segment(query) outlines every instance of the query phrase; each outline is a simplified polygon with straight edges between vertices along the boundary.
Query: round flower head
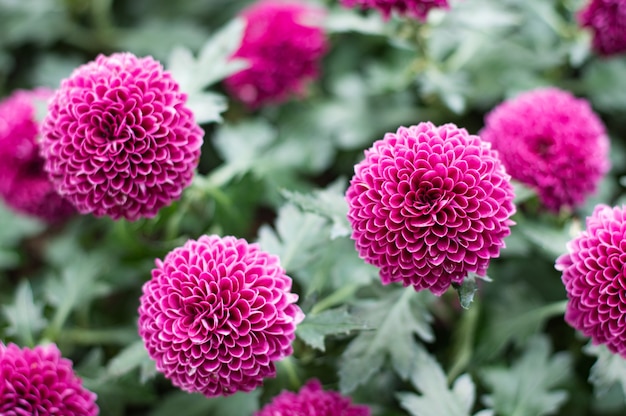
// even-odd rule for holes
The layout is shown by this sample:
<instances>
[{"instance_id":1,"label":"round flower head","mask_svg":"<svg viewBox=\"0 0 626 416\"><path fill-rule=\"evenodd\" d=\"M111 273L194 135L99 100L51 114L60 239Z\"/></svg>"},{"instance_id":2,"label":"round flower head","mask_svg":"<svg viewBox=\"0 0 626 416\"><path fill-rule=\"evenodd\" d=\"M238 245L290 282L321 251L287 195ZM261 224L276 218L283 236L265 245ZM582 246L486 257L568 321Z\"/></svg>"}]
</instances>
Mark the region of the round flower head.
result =
<instances>
[{"instance_id":1,"label":"round flower head","mask_svg":"<svg viewBox=\"0 0 626 416\"><path fill-rule=\"evenodd\" d=\"M151 357L156 361L156 367L176 386L188 392L199 392L208 397L231 395L238 391L250 391L261 385L264 378L275 376L275 361L291 354L296 325L305 317L296 303L298 296L290 292L292 281L280 266L278 258L260 250L259 246L233 237L203 236L198 240L191 240L168 254L163 261L157 259L151 280L145 283L139 309L139 332Z\"/></svg>"},{"instance_id":2,"label":"round flower head","mask_svg":"<svg viewBox=\"0 0 626 416\"><path fill-rule=\"evenodd\" d=\"M593 32L592 47L599 55L608 56L626 52L626 0L590 0L586 7L579 12L578 19L581 26L590 28Z\"/></svg>"},{"instance_id":3,"label":"round flower head","mask_svg":"<svg viewBox=\"0 0 626 416\"><path fill-rule=\"evenodd\" d=\"M370 416L371 412L367 406L352 404L350 399L334 391L324 391L319 381L314 379L306 383L297 394L289 391L284 391L273 399L271 403L255 413L254 416L274 416L278 415L283 416Z\"/></svg>"},{"instance_id":4,"label":"round flower head","mask_svg":"<svg viewBox=\"0 0 626 416\"><path fill-rule=\"evenodd\" d=\"M613 208L600 204L586 221L587 229L567 244L568 252L556 259L556 269L562 272L562 280L565 286L569 300L565 316L565 320L573 327L592 339L594 344L606 344L609 350L626 358L626 284L624 280L624 265L626 261L626 207L617 207Z\"/></svg>"},{"instance_id":5,"label":"round flower head","mask_svg":"<svg viewBox=\"0 0 626 416\"><path fill-rule=\"evenodd\" d=\"M49 222L55 222L66 218L74 212L73 207L65 200L57 194L44 169L44 160L40 157L38 144L39 134L39 126L35 116L35 106L37 101L44 105L52 94L51 90L41 88L30 91L17 91L0 103L0 196L8 206L18 212L38 217Z\"/></svg>"},{"instance_id":6,"label":"round flower head","mask_svg":"<svg viewBox=\"0 0 626 416\"><path fill-rule=\"evenodd\" d=\"M270 0L256 3L241 13L246 22L246 29L239 49L234 53L233 58L243 58L248 62L249 67L227 78L224 83L231 94L252 109L271 103L277 104L286 101L293 93L302 94L308 81L318 76L320 60L327 48L325 35L319 24L324 11L306 4Z\"/></svg>"},{"instance_id":7,"label":"round flower head","mask_svg":"<svg viewBox=\"0 0 626 416\"><path fill-rule=\"evenodd\" d=\"M0 416L22 416L29 415L46 416L51 415L94 416L98 415L99 410L96 404L96 394L89 391L82 386L82 381L74 374L71 361L62 357L60 352L55 345L38 346L32 349L26 348L21 349L15 344L4 345L0 342Z\"/></svg>"},{"instance_id":8,"label":"round flower head","mask_svg":"<svg viewBox=\"0 0 626 416\"><path fill-rule=\"evenodd\" d=\"M341 0L342 5L349 7L359 7L362 9L376 9L380 11L387 20L393 11L397 12L398 14L418 19L424 21L427 17L430 10L434 8L438 8L449 9L448 0Z\"/></svg>"},{"instance_id":9,"label":"round flower head","mask_svg":"<svg viewBox=\"0 0 626 416\"><path fill-rule=\"evenodd\" d=\"M114 219L125 218L129 220L155 216L158 210L180 197L183 189L190 184L199 159L203 131L195 122L192 112L185 106L186 98L169 72L163 70L162 65L150 57L138 58L129 53L117 53L110 56L99 55L96 60L81 66L62 82L52 99L42 126L42 154L46 160L45 168L59 193L67 198L83 214L92 213L96 216L109 216Z\"/></svg>"},{"instance_id":10,"label":"round flower head","mask_svg":"<svg viewBox=\"0 0 626 416\"><path fill-rule=\"evenodd\" d=\"M569 93L555 88L546 88L524 93L499 105L486 116L485 126L479 135L492 143L512 177L536 190L543 205L553 211L559 211L561 207L575 207L583 203L586 197L595 191L597 185L610 167L608 158L609 140L602 122L595 114L586 100L576 98Z\"/></svg>"},{"instance_id":11,"label":"round flower head","mask_svg":"<svg viewBox=\"0 0 626 416\"><path fill-rule=\"evenodd\" d=\"M413 285L416 290L428 289L439 296L453 283L460 283L471 272L484 277L491 258L497 257L513 222L509 218L515 211L512 186L506 173L497 156L487 143L452 124L437 126L427 122L409 127L400 127L396 133L388 133L365 152L365 159L355 166L355 174L346 193L349 209L348 217L353 229L352 236L359 254L367 262L380 268L382 283L401 282L406 286Z\"/></svg>"}]
</instances>

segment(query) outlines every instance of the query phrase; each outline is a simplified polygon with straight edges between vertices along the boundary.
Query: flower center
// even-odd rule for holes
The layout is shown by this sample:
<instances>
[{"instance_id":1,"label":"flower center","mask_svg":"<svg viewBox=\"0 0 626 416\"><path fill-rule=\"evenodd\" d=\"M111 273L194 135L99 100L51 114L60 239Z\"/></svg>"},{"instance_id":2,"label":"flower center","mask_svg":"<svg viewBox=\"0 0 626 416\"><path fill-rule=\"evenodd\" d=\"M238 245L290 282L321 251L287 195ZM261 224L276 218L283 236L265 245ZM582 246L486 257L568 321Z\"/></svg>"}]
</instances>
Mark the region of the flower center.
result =
<instances>
[{"instance_id":1,"label":"flower center","mask_svg":"<svg viewBox=\"0 0 626 416\"><path fill-rule=\"evenodd\" d=\"M550 152L554 144L554 140L550 137L540 136L542 137L537 137L532 145L533 152L542 158L546 157Z\"/></svg>"}]
</instances>

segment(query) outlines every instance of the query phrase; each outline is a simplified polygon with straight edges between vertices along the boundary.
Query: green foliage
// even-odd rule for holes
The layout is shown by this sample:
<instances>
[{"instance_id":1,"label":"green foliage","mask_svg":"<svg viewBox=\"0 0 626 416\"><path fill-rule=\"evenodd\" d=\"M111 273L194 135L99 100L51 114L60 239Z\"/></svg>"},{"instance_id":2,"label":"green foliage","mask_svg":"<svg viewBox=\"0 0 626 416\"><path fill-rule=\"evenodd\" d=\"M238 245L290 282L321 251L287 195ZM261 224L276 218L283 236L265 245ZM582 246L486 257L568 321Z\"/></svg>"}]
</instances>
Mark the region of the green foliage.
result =
<instances>
[{"instance_id":1,"label":"green foliage","mask_svg":"<svg viewBox=\"0 0 626 416\"><path fill-rule=\"evenodd\" d=\"M169 395L164 399L160 407L151 412L149 416L168 416L180 413L183 408L186 416L203 416L208 414L223 415L231 415L240 414L250 415L259 408L258 400L259 402L260 389L253 392L249 393L237 393L231 396L208 399L201 395L197 394L190 394L182 392L176 392Z\"/></svg>"},{"instance_id":2,"label":"green foliage","mask_svg":"<svg viewBox=\"0 0 626 416\"><path fill-rule=\"evenodd\" d=\"M34 301L32 290L28 281L22 281L18 287L14 297L13 303L2 306L2 312L8 324L4 331L6 335L14 337L20 344L32 347L37 336L46 327L47 322L42 313L43 307L43 303Z\"/></svg>"},{"instance_id":3,"label":"green foliage","mask_svg":"<svg viewBox=\"0 0 626 416\"><path fill-rule=\"evenodd\" d=\"M187 48L179 46L173 49L170 55L167 67L179 84L182 91L188 94L187 106L194 112L195 120L199 123L222 122L221 114L227 109L226 97L213 92L204 92L203 90L226 77L246 67L246 63L241 60L233 60L229 59L240 44L244 28L244 21L236 19L215 34L207 41L200 51L197 60L193 57L192 52Z\"/></svg>"},{"instance_id":4,"label":"green foliage","mask_svg":"<svg viewBox=\"0 0 626 416\"><path fill-rule=\"evenodd\" d=\"M44 228L43 224L38 221L28 218L14 215L0 203L0 230L3 230L0 233L0 271L17 266L20 261L20 257L19 253L16 249L17 244L26 237L39 233Z\"/></svg>"},{"instance_id":5,"label":"green foliage","mask_svg":"<svg viewBox=\"0 0 626 416\"><path fill-rule=\"evenodd\" d=\"M346 186L343 180L338 180L327 188L322 190L316 190L307 194L285 190L283 193L289 201L299 206L303 211L314 213L326 218L332 222L331 238L342 237L348 236L351 232L351 228L347 218L348 206L344 194Z\"/></svg>"},{"instance_id":6,"label":"green foliage","mask_svg":"<svg viewBox=\"0 0 626 416\"><path fill-rule=\"evenodd\" d=\"M411 374L411 381L413 385L421 394L403 393L397 393L401 405L413 416L437 416L441 415L456 416L469 416L474 406L476 395L476 387L471 378L468 374L463 374L454 381L451 389L448 388L448 382L445 374L437 361L422 348L416 347L416 356ZM475 414L475 416L493 416L493 411L486 409Z\"/></svg>"},{"instance_id":7,"label":"green foliage","mask_svg":"<svg viewBox=\"0 0 626 416\"><path fill-rule=\"evenodd\" d=\"M348 346L343 353L339 367L340 387L343 392L351 392L359 385L365 383L381 369L388 356L392 368L403 378L408 378L413 364L417 358L418 344L414 336L418 336L425 341L433 341L434 335L430 325L432 318L427 309L427 305L432 299L428 294L399 289L388 291L377 300L359 302L357 316L361 316L375 330L360 333Z\"/></svg>"},{"instance_id":8,"label":"green foliage","mask_svg":"<svg viewBox=\"0 0 626 416\"><path fill-rule=\"evenodd\" d=\"M315 314L309 314L302 323L298 325L296 333L299 338L312 347L323 352L325 351L324 339L330 335L348 334L352 331L368 329L367 325L357 317L351 314L346 307L342 307L328 310Z\"/></svg>"},{"instance_id":9,"label":"green foliage","mask_svg":"<svg viewBox=\"0 0 626 416\"><path fill-rule=\"evenodd\" d=\"M319 378L323 385L371 406L373 416L452 416L623 415L626 411L626 360L601 346L586 345L562 319L568 300L554 261L567 250L566 244L585 227L585 218L599 203L618 205L626 201L626 152L623 116L626 111L626 57L598 58L591 48L591 31L579 28L576 17L585 0L451 0L449 10L433 10L425 22L342 7L337 0L309 0L327 10L322 20L330 46L321 64L320 76L286 103L252 111L226 96L222 80L251 64L243 59L229 59L240 44L246 24L236 15L253 0L130 0L0 0L0 95L5 96L17 89L44 86L55 88L73 69L100 53L127 51L160 59L188 96L188 105L206 132L198 174L179 200L160 211L155 218L131 222L79 216L53 226L13 213L0 203L0 342L31 346L54 341L72 362L86 387L97 393L102 416L250 415L284 389L296 390L310 378ZM398 127L428 121L438 124L451 122L479 134L487 112L504 99L539 86L557 86L589 100L606 125L611 141L612 170L583 206L553 214L543 209L535 191L515 181L516 223L499 258L492 260L486 280L472 276L440 297L396 285L382 286L377 268L364 262L354 247L344 192L365 149ZM179 391L158 374L137 333L138 298L156 259L191 238L210 233L246 238L281 258L306 317L297 327L293 356L277 363L277 376L252 393L212 399ZM43 120L48 105L36 103L36 120Z\"/></svg>"},{"instance_id":10,"label":"green foliage","mask_svg":"<svg viewBox=\"0 0 626 416\"><path fill-rule=\"evenodd\" d=\"M590 342L584 349L586 354L597 357L595 364L592 366L589 377L589 381L592 382L597 393L601 397L606 395L612 387L617 386L621 389L623 396L623 400L626 400L626 362L621 356L611 353L605 345L594 345Z\"/></svg>"},{"instance_id":11,"label":"green foliage","mask_svg":"<svg viewBox=\"0 0 626 416\"><path fill-rule=\"evenodd\" d=\"M481 373L481 378L490 389L492 393L484 397L484 401L498 413L504 416L538 416L552 414L567 400L568 393L563 390L555 390L558 386L562 385L569 379L571 372L571 358L567 353L563 352L552 355L549 341L541 336L531 340L524 354L508 368L498 367L484 369Z\"/></svg>"}]
</instances>

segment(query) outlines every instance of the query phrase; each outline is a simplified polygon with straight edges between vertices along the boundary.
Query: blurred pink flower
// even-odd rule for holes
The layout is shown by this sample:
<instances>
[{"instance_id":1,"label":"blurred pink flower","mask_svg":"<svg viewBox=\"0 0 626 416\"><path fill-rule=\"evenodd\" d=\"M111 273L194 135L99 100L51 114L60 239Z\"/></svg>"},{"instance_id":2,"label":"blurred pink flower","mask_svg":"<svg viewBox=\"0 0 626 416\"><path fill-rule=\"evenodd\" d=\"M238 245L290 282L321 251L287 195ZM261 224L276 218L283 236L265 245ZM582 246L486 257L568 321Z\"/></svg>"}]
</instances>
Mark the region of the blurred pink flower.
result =
<instances>
[{"instance_id":1,"label":"blurred pink flower","mask_svg":"<svg viewBox=\"0 0 626 416\"><path fill-rule=\"evenodd\" d=\"M624 280L624 266L626 262L626 207L611 207L604 205L598 205L592 215L586 219L586 230L568 243L567 252L556 260L556 269L562 272L562 279L569 299L565 319L570 325L592 339L594 344L605 344L609 350L626 358L626 292Z\"/></svg>"},{"instance_id":2,"label":"blurred pink flower","mask_svg":"<svg viewBox=\"0 0 626 416\"><path fill-rule=\"evenodd\" d=\"M241 45L232 58L242 58L248 61L249 67L227 78L224 83L230 94L252 109L268 104L276 104L284 102L293 94L303 94L306 84L319 75L319 62L327 49L326 35L320 25L325 12L313 6L297 2L288 2L277 0L266 0L254 4L241 13L247 24Z\"/></svg>"},{"instance_id":3,"label":"blurred pink flower","mask_svg":"<svg viewBox=\"0 0 626 416\"><path fill-rule=\"evenodd\" d=\"M380 11L385 18L389 18L393 10L401 15L419 19L423 21L427 18L429 11L434 8L449 9L448 0L341 0L342 5L349 7L358 7L362 9L376 9Z\"/></svg>"},{"instance_id":4,"label":"blurred pink flower","mask_svg":"<svg viewBox=\"0 0 626 416\"><path fill-rule=\"evenodd\" d=\"M48 114L42 125L42 155L46 159L45 168L59 193L73 203L80 213L132 220L154 217L159 209L180 197L183 189L191 183L199 159L204 131L195 123L193 113L185 106L186 98L169 72L163 70L161 64L150 57L138 58L129 53L116 53L110 56L99 55L96 60L81 66L62 82L51 101Z\"/></svg>"},{"instance_id":5,"label":"blurred pink flower","mask_svg":"<svg viewBox=\"0 0 626 416\"><path fill-rule=\"evenodd\" d=\"M406 286L413 285L416 290L428 289L439 296L453 283L461 283L470 272L484 277L491 258L498 256L513 223L510 217L515 211L513 203L513 188L496 152L487 143L452 124L437 126L428 122L409 127L400 127L396 133L388 133L365 152L365 159L355 166L355 174L346 193L349 209L348 217L353 229L352 236L359 254L367 262L380 268L382 283L401 282Z\"/></svg>"},{"instance_id":6,"label":"blurred pink flower","mask_svg":"<svg viewBox=\"0 0 626 416\"><path fill-rule=\"evenodd\" d=\"M40 88L30 91L16 91L0 103L0 196L9 207L20 213L31 215L52 223L62 220L74 213L74 209L69 203L56 193L44 170L44 160L40 157L38 148L39 130L38 122L35 118L35 101L41 101L43 105L52 96L52 91L44 88Z\"/></svg>"},{"instance_id":7,"label":"blurred pink flower","mask_svg":"<svg viewBox=\"0 0 626 416\"><path fill-rule=\"evenodd\" d=\"M315 379L308 381L297 394L289 391L284 391L273 399L271 403L268 404L254 414L254 416L363 416L371 416L371 411L367 406L352 404L350 399L334 391L324 391L319 381Z\"/></svg>"},{"instance_id":8,"label":"blurred pink flower","mask_svg":"<svg viewBox=\"0 0 626 416\"><path fill-rule=\"evenodd\" d=\"M578 14L578 20L581 26L589 28L593 31L593 48L599 55L608 56L626 52L626 0L590 0L585 7Z\"/></svg>"},{"instance_id":9,"label":"blurred pink flower","mask_svg":"<svg viewBox=\"0 0 626 416\"><path fill-rule=\"evenodd\" d=\"M278 257L262 251L257 244L249 244L245 240L232 237L221 238L214 235L201 237L171 251L163 261L157 259L151 280L144 284L139 309L139 332L151 357L156 361L156 367L176 386L188 392L199 392L208 397L230 395L240 391L250 391L262 384L264 378L275 376L275 362L291 354L296 325L305 317L296 303L298 296L290 292L292 281L280 266Z\"/></svg>"},{"instance_id":10,"label":"blurred pink flower","mask_svg":"<svg viewBox=\"0 0 626 416\"><path fill-rule=\"evenodd\" d=\"M568 92L553 88L545 88L524 93L497 106L486 116L485 127L480 133L481 137L490 142L499 153L504 164L513 178L537 190L543 205L553 211L559 211L561 207L576 207L583 203L586 197L594 192L597 185L610 168L610 163L608 158L609 140L602 122L592 109L586 100L576 98Z\"/></svg>"},{"instance_id":11,"label":"blurred pink flower","mask_svg":"<svg viewBox=\"0 0 626 416\"><path fill-rule=\"evenodd\" d=\"M0 416L49 415L95 416L99 413L95 394L82 387L82 381L74 374L71 361L62 357L60 352L54 344L21 349L15 344L4 345L0 342Z\"/></svg>"}]
</instances>

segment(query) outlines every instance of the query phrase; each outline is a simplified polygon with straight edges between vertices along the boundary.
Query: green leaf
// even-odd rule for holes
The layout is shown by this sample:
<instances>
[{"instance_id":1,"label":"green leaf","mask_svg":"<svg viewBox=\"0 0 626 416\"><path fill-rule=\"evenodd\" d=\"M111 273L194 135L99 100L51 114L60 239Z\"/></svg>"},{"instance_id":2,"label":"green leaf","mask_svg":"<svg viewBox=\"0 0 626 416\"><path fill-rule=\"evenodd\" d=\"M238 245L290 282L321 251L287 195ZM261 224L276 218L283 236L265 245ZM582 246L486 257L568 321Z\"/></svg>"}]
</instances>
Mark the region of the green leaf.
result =
<instances>
[{"instance_id":1,"label":"green leaf","mask_svg":"<svg viewBox=\"0 0 626 416\"><path fill-rule=\"evenodd\" d=\"M327 231L324 231L325 219L317 215L309 213L304 213L291 204L287 204L280 208L275 224L276 231L266 225L260 227L258 242L264 250L279 256L282 267L288 270L299 270L315 258L314 249L319 248L326 239Z\"/></svg>"},{"instance_id":2,"label":"green leaf","mask_svg":"<svg viewBox=\"0 0 626 416\"><path fill-rule=\"evenodd\" d=\"M68 263L61 269L59 277L51 276L45 280L45 291L48 303L56 308L55 314L47 333L54 341L64 326L66 320L70 313L78 308L88 304L96 298L109 294L111 289L110 285L97 280L111 262L105 254L99 253L84 254L76 250L71 257L67 259ZM53 257L59 253L51 254L56 251L52 249L50 253Z\"/></svg>"},{"instance_id":3,"label":"green leaf","mask_svg":"<svg viewBox=\"0 0 626 416\"><path fill-rule=\"evenodd\" d=\"M359 318L349 313L345 306L339 308L327 310L317 314L308 314L303 322L298 325L296 332L297 336L310 346L324 352L325 348L324 341L327 336L332 335L347 334L353 331L368 329L367 325Z\"/></svg>"},{"instance_id":4,"label":"green leaf","mask_svg":"<svg viewBox=\"0 0 626 416\"><path fill-rule=\"evenodd\" d=\"M139 20L131 28L123 29L117 29L118 36L114 39L117 50L129 51L138 56L145 56L149 55L163 62L172 63L172 50L182 45L193 50L197 50L203 45L204 41L208 37L207 26L191 20L147 16Z\"/></svg>"},{"instance_id":5,"label":"green leaf","mask_svg":"<svg viewBox=\"0 0 626 416\"><path fill-rule=\"evenodd\" d=\"M196 82L204 87L211 85L234 73L246 68L249 64L245 61L240 59L232 60L230 58L239 47L241 43L246 25L244 19L239 18L235 18L220 30L214 34L210 40L206 42L199 54L197 65L201 71L196 72Z\"/></svg>"},{"instance_id":6,"label":"green leaf","mask_svg":"<svg viewBox=\"0 0 626 416\"><path fill-rule=\"evenodd\" d=\"M566 252L567 243L572 239L573 229L571 233L567 228L559 229L551 225L531 220L519 221L518 227L521 233L532 243L550 258L554 260L561 255Z\"/></svg>"},{"instance_id":7,"label":"green leaf","mask_svg":"<svg viewBox=\"0 0 626 416\"><path fill-rule=\"evenodd\" d=\"M226 97L220 94L209 92L199 92L188 97L187 105L194 115L197 123L202 124L214 122L222 122L222 118L221 113L227 110L228 106Z\"/></svg>"},{"instance_id":8,"label":"green leaf","mask_svg":"<svg viewBox=\"0 0 626 416\"><path fill-rule=\"evenodd\" d=\"M291 202L300 207L303 211L315 213L332 221L331 238L349 236L351 232L351 227L347 218L348 206L345 197L345 192L346 186L344 180L340 179L329 185L326 189L320 190L316 190L308 194L284 190L283 195Z\"/></svg>"},{"instance_id":9,"label":"green leaf","mask_svg":"<svg viewBox=\"0 0 626 416\"><path fill-rule=\"evenodd\" d=\"M430 324L432 318L427 309L428 303L434 297L426 292L416 292L411 288L401 288L389 292L380 299L360 302L362 318L371 327L376 328L375 331L362 332L351 342L343 353L339 368L340 386L341 391L345 393L351 392L359 385L368 381L383 365L386 357L390 358L393 369L403 378L408 378L416 358L417 342L414 338L415 334L425 341L434 341L434 336Z\"/></svg>"},{"instance_id":10,"label":"green leaf","mask_svg":"<svg viewBox=\"0 0 626 416\"><path fill-rule=\"evenodd\" d=\"M486 320L483 324L483 328L477 348L477 354L480 359L490 360L497 356L512 341L518 346L525 344L532 336L538 332L546 320L554 316L563 315L567 302L561 301L554 303L545 304L530 290L522 283L510 283L498 293L498 298L484 305L486 310Z\"/></svg>"},{"instance_id":11,"label":"green leaf","mask_svg":"<svg viewBox=\"0 0 626 416\"><path fill-rule=\"evenodd\" d=\"M242 60L230 60L230 57L239 47L246 23L241 19L235 19L209 38L202 48L196 61L190 50L183 47L177 47L173 49L168 60L167 67L175 79L179 82L181 90L191 97L231 74L243 69L248 65Z\"/></svg>"},{"instance_id":12,"label":"green leaf","mask_svg":"<svg viewBox=\"0 0 626 416\"><path fill-rule=\"evenodd\" d=\"M595 387L594 391L597 396L603 396L608 393L611 388L618 384L626 399L626 360L618 354L611 353L605 345L593 345L591 342L584 347L584 352L589 355L598 357L590 372L589 380Z\"/></svg>"},{"instance_id":13,"label":"green leaf","mask_svg":"<svg viewBox=\"0 0 626 416\"><path fill-rule=\"evenodd\" d=\"M622 59L612 59L602 60L598 59L592 61L585 68L583 75L583 81L594 106L601 110L608 111L624 111L626 108L626 97L621 93L626 87L626 77L623 76L626 71L626 61Z\"/></svg>"},{"instance_id":14,"label":"green leaf","mask_svg":"<svg viewBox=\"0 0 626 416\"><path fill-rule=\"evenodd\" d=\"M370 35L385 35L385 23L378 13L372 13L366 16L360 15L350 10L339 10L330 14L324 21L324 26L327 32L330 33L356 32L361 34Z\"/></svg>"},{"instance_id":15,"label":"green leaf","mask_svg":"<svg viewBox=\"0 0 626 416\"><path fill-rule=\"evenodd\" d=\"M469 309L471 304L474 300L474 296L478 289L475 276L473 274L469 274L463 281L461 284L455 287L457 291L459 298L461 306L465 309Z\"/></svg>"},{"instance_id":16,"label":"green leaf","mask_svg":"<svg viewBox=\"0 0 626 416\"><path fill-rule=\"evenodd\" d=\"M322 295L329 288L335 291L354 289L368 284L378 279L379 269L363 261L359 256L354 246L354 241L347 237L331 239L332 231L327 224L320 230L322 235L316 246L311 248L310 254L315 256L315 261L308 263L306 267L300 269L295 277L305 289L304 293L308 296L314 294ZM348 298L338 299L339 303L345 303ZM319 308L317 303L314 308ZM334 305L325 305L329 307Z\"/></svg>"},{"instance_id":17,"label":"green leaf","mask_svg":"<svg viewBox=\"0 0 626 416\"><path fill-rule=\"evenodd\" d=\"M13 303L3 306L2 311L9 324L5 331L7 335L16 337L19 342L23 345L34 346L36 337L47 324L42 312L43 306L41 302L36 302L33 297L32 289L28 281L24 280L20 282L15 294Z\"/></svg>"},{"instance_id":18,"label":"green leaf","mask_svg":"<svg viewBox=\"0 0 626 416\"><path fill-rule=\"evenodd\" d=\"M191 394L179 391L170 394L162 401L156 409L149 414L151 416L169 416L179 414L184 408L184 416L191 416L224 415L252 415L255 411L259 409L259 398L261 393L261 389L256 389L255 391L248 393L239 392L231 396L225 397L207 398L199 394Z\"/></svg>"},{"instance_id":19,"label":"green leaf","mask_svg":"<svg viewBox=\"0 0 626 416\"><path fill-rule=\"evenodd\" d=\"M258 118L257 120L244 122L234 125L228 124L222 125L216 133L213 142L217 150L226 163L222 166L211 173L209 177L212 182L219 186L225 184L238 175L242 175L249 171L254 167L258 160L259 155L269 147L269 145L275 141L277 136L276 130L267 122Z\"/></svg>"},{"instance_id":20,"label":"green leaf","mask_svg":"<svg viewBox=\"0 0 626 416\"><path fill-rule=\"evenodd\" d=\"M562 352L551 355L551 348L547 338L538 336L530 341L524 354L509 368L500 367L485 369L480 373L483 381L492 393L484 397L484 402L495 410L497 414L509 416L539 416L555 413L567 399L568 393L563 390L556 390L556 387L567 381L571 375L571 360L569 354Z\"/></svg>"},{"instance_id":21,"label":"green leaf","mask_svg":"<svg viewBox=\"0 0 626 416\"><path fill-rule=\"evenodd\" d=\"M156 369L155 364L149 356L142 340L138 340L124 349L117 355L111 359L107 367L106 377L118 378L125 375L138 368L140 369L140 379L143 384L156 375Z\"/></svg>"},{"instance_id":22,"label":"green leaf","mask_svg":"<svg viewBox=\"0 0 626 416\"><path fill-rule=\"evenodd\" d=\"M0 233L0 270L16 266L19 262L20 258L14 247L24 238L41 232L44 228L44 224L37 220L15 214L11 211L0 201L0 230L3 230Z\"/></svg>"},{"instance_id":23,"label":"green leaf","mask_svg":"<svg viewBox=\"0 0 626 416\"><path fill-rule=\"evenodd\" d=\"M469 416L474 405L476 393L476 388L471 378L467 373L458 377L450 390L445 374L435 358L431 356L421 347L416 347L416 360L414 361L411 377L411 382L421 394L417 395L410 393L397 393L401 406L414 416ZM479 413L484 416L492 414L489 410Z\"/></svg>"}]
</instances>

